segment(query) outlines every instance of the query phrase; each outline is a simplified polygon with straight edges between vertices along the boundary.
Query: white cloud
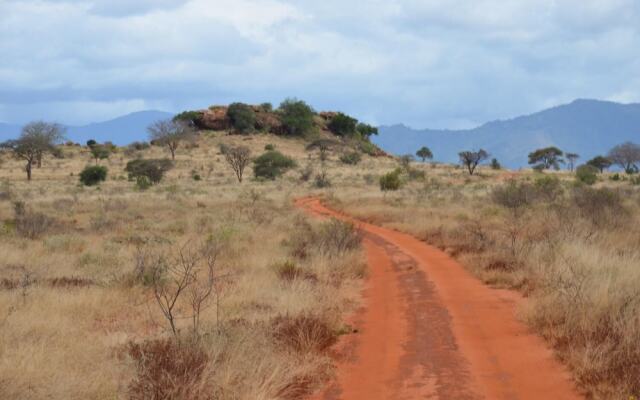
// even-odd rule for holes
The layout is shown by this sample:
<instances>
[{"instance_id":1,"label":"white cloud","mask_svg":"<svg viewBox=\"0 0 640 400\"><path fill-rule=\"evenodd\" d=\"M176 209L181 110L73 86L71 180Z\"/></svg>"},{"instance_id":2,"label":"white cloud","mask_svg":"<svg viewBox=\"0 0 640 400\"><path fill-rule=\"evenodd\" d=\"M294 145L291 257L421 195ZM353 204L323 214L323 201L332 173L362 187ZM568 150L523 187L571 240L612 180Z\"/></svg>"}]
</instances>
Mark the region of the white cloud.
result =
<instances>
[{"instance_id":1,"label":"white cloud","mask_svg":"<svg viewBox=\"0 0 640 400\"><path fill-rule=\"evenodd\" d=\"M579 97L634 99L640 62L640 3L634 0L406 0L393 1L283 0L47 0L6 0L0 3L0 105L6 117L22 122L31 118L30 108L54 110L74 122L111 117L114 112L125 112L158 105L175 110L236 100L249 101L278 101L289 95L307 99L318 108L337 108L378 123L404 122L416 126L464 126L499 117L508 117Z\"/></svg>"}]
</instances>

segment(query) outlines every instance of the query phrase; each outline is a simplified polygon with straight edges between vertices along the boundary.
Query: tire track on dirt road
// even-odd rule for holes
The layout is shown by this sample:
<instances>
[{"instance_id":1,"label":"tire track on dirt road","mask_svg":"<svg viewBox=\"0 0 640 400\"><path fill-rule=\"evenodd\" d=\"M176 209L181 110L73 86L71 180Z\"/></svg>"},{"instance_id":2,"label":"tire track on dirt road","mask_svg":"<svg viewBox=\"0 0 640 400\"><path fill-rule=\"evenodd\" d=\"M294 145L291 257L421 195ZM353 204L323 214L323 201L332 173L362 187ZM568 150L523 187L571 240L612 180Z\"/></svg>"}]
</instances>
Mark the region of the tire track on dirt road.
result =
<instances>
[{"instance_id":1,"label":"tire track on dirt road","mask_svg":"<svg viewBox=\"0 0 640 400\"><path fill-rule=\"evenodd\" d=\"M428 245L409 235L358 221L329 209L316 198L304 198L296 201L297 206L316 216L336 218L355 222L365 235L363 244L369 267L369 275L364 292L364 306L352 317L358 333L343 338L342 355L338 363L337 377L327 389L315 396L317 400L432 399L482 399L565 400L581 398L568 373L540 338L528 331L515 315L517 306L522 300L516 292L489 288L473 277L461 266L441 251Z\"/></svg>"}]
</instances>

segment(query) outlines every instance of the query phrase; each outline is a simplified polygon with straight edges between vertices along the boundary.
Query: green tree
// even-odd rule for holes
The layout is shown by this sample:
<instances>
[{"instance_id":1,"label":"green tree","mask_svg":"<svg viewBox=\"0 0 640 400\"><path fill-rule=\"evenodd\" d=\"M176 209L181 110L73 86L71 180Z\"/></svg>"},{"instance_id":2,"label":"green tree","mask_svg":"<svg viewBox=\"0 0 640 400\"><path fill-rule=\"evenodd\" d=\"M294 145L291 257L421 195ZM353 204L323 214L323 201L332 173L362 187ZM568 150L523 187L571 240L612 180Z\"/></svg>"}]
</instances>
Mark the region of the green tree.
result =
<instances>
[{"instance_id":1,"label":"green tree","mask_svg":"<svg viewBox=\"0 0 640 400\"><path fill-rule=\"evenodd\" d=\"M331 120L328 125L328 129L336 135L341 136L350 136L356 133L357 123L358 123L357 119L351 117L343 113L337 113Z\"/></svg>"},{"instance_id":2,"label":"green tree","mask_svg":"<svg viewBox=\"0 0 640 400\"><path fill-rule=\"evenodd\" d=\"M273 151L268 151L253 161L254 165L253 167L255 178L263 178L273 180L280 176L288 170L296 166L295 161L291 158L275 150Z\"/></svg>"},{"instance_id":3,"label":"green tree","mask_svg":"<svg viewBox=\"0 0 640 400\"><path fill-rule=\"evenodd\" d=\"M458 154L460 161L467 169L470 175L473 175L478 165L488 159L489 153L482 149L475 151L463 151Z\"/></svg>"},{"instance_id":4,"label":"green tree","mask_svg":"<svg viewBox=\"0 0 640 400\"><path fill-rule=\"evenodd\" d=\"M600 173L603 173L605 169L607 169L612 165L612 161L605 157L601 156L596 156L590 160L585 164L590 165L598 169Z\"/></svg>"},{"instance_id":5,"label":"green tree","mask_svg":"<svg viewBox=\"0 0 640 400\"><path fill-rule=\"evenodd\" d=\"M172 120L175 122L184 122L191 126L197 126L198 122L203 116L203 112L199 111L184 111L174 116Z\"/></svg>"},{"instance_id":6,"label":"green tree","mask_svg":"<svg viewBox=\"0 0 640 400\"><path fill-rule=\"evenodd\" d=\"M579 154L575 153L571 153L567 152L565 155L568 164L569 170L573 172L575 165L575 161L580 158Z\"/></svg>"},{"instance_id":7,"label":"green tree","mask_svg":"<svg viewBox=\"0 0 640 400\"><path fill-rule=\"evenodd\" d=\"M151 184L156 184L160 182L164 176L165 173L173 167L172 161L167 159L137 159L128 162L124 170L129 173L128 174L130 180L139 180L139 178L143 178L148 179Z\"/></svg>"},{"instance_id":8,"label":"green tree","mask_svg":"<svg viewBox=\"0 0 640 400\"><path fill-rule=\"evenodd\" d=\"M431 151L428 147L424 146L423 145L416 153L416 154L424 163L428 158L429 160L433 159L433 155Z\"/></svg>"},{"instance_id":9,"label":"green tree","mask_svg":"<svg viewBox=\"0 0 640 400\"><path fill-rule=\"evenodd\" d=\"M499 161L495 158L493 158L490 163L490 167L494 170L500 170L502 167Z\"/></svg>"},{"instance_id":10,"label":"green tree","mask_svg":"<svg viewBox=\"0 0 640 400\"><path fill-rule=\"evenodd\" d=\"M252 108L248 105L243 103L233 103L229 105L227 111L227 115L234 129L238 132L243 134L252 132L254 130L256 118L255 113Z\"/></svg>"},{"instance_id":11,"label":"green tree","mask_svg":"<svg viewBox=\"0 0 640 400\"><path fill-rule=\"evenodd\" d=\"M374 135L378 135L378 128L365 123L358 123L357 128L356 128L358 132L364 138L370 138L370 136Z\"/></svg>"},{"instance_id":12,"label":"green tree","mask_svg":"<svg viewBox=\"0 0 640 400\"><path fill-rule=\"evenodd\" d=\"M548 147L536 150L528 155L529 160L529 164L533 166L534 169L543 170L552 168L556 170L560 169L559 164L565 162L562 158L564 153L556 147L550 146L552 147Z\"/></svg>"},{"instance_id":13,"label":"green tree","mask_svg":"<svg viewBox=\"0 0 640 400\"><path fill-rule=\"evenodd\" d=\"M103 145L96 144L92 146L91 145L90 150L91 154L95 161L96 165L97 165L99 160L108 159L110 155L111 151L110 150L107 146Z\"/></svg>"},{"instance_id":14,"label":"green tree","mask_svg":"<svg viewBox=\"0 0 640 400\"><path fill-rule=\"evenodd\" d=\"M10 140L0 144L1 147L12 151L15 157L26 161L25 170L27 174L27 179L30 181L32 177L32 168L34 164L41 165L44 154L56 152L56 145L64 139L64 131L63 127L57 124L38 121L25 125L19 138L15 140Z\"/></svg>"},{"instance_id":15,"label":"green tree","mask_svg":"<svg viewBox=\"0 0 640 400\"><path fill-rule=\"evenodd\" d=\"M280 105L279 112L284 129L289 136L303 136L311 132L314 126L314 110L303 101L295 99L285 99Z\"/></svg>"}]
</instances>

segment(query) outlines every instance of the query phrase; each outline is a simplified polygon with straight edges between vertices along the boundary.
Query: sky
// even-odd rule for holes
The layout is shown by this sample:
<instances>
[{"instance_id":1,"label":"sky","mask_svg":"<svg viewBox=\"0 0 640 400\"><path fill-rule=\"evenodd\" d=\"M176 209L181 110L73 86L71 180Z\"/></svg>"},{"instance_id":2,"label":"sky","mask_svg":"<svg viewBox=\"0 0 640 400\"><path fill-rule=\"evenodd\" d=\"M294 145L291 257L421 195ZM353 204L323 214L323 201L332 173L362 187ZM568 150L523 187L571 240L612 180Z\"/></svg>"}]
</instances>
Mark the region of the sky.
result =
<instances>
[{"instance_id":1,"label":"sky","mask_svg":"<svg viewBox=\"0 0 640 400\"><path fill-rule=\"evenodd\" d=\"M584 97L624 102L640 102L640 0L190 0L0 0L0 121L19 124L39 118L73 125L106 120L131 112L152 109L176 112L238 101L250 103L272 102L275 106L286 97L304 99L317 110L340 110L375 125L400 123L417 128L469 128L491 120L526 114Z\"/></svg>"}]
</instances>

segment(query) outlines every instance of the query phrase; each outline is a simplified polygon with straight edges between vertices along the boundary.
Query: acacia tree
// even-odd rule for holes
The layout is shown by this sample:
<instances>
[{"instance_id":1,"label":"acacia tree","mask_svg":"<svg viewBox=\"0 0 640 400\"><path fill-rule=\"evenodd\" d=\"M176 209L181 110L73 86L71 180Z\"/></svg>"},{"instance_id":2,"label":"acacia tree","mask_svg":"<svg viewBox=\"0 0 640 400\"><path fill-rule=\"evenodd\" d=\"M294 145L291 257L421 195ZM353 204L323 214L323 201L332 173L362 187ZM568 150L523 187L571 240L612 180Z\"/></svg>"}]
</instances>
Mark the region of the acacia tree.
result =
<instances>
[{"instance_id":1,"label":"acacia tree","mask_svg":"<svg viewBox=\"0 0 640 400\"><path fill-rule=\"evenodd\" d=\"M92 146L90 146L90 150L91 154L95 161L96 166L97 165L99 160L106 159L108 159L110 155L110 150L107 146L103 145L96 144Z\"/></svg>"},{"instance_id":2,"label":"acacia tree","mask_svg":"<svg viewBox=\"0 0 640 400\"><path fill-rule=\"evenodd\" d=\"M559 164L565 162L562 158L564 153L556 147L552 146L536 150L528 155L529 160L529 164L533 166L534 169L541 170L553 168L553 169L557 170L560 168Z\"/></svg>"},{"instance_id":3,"label":"acacia tree","mask_svg":"<svg viewBox=\"0 0 640 400\"><path fill-rule=\"evenodd\" d=\"M162 120L154 123L147 128L150 139L153 143L163 146L167 146L171 154L172 160L175 160L175 152L181 142L192 137L195 132L193 128L186 122L181 120Z\"/></svg>"},{"instance_id":4,"label":"acacia tree","mask_svg":"<svg viewBox=\"0 0 640 400\"><path fill-rule=\"evenodd\" d=\"M459 153L460 162L467 168L470 175L473 175L478 165L483 162L489 158L489 153L482 149L475 151L464 151Z\"/></svg>"},{"instance_id":5,"label":"acacia tree","mask_svg":"<svg viewBox=\"0 0 640 400\"><path fill-rule=\"evenodd\" d=\"M609 151L607 158L612 161L612 163L617 165L624 169L629 174L637 172L639 168L638 165L640 162L640 145L630 142L626 142L616 146Z\"/></svg>"},{"instance_id":6,"label":"acacia tree","mask_svg":"<svg viewBox=\"0 0 640 400\"><path fill-rule=\"evenodd\" d=\"M15 157L26 161L25 170L27 174L27 179L30 181L32 177L32 169L34 164L41 165L44 154L56 152L56 146L64 137L64 128L58 124L38 121L30 123L23 127L21 135L18 139L7 141L1 144L1 147L8 149L13 152Z\"/></svg>"},{"instance_id":7,"label":"acacia tree","mask_svg":"<svg viewBox=\"0 0 640 400\"><path fill-rule=\"evenodd\" d=\"M428 147L424 146L423 145L416 153L416 154L420 159L421 157L422 162L425 162L427 158L428 159L430 160L434 157L431 151Z\"/></svg>"},{"instance_id":8,"label":"acacia tree","mask_svg":"<svg viewBox=\"0 0 640 400\"><path fill-rule=\"evenodd\" d=\"M570 153L568 152L564 154L568 162L568 164L569 170L573 172L575 165L575 161L580 158L579 154L575 153Z\"/></svg>"},{"instance_id":9,"label":"acacia tree","mask_svg":"<svg viewBox=\"0 0 640 400\"><path fill-rule=\"evenodd\" d=\"M227 162L231 167L235 173L240 184L243 179L243 174L244 170L249 163L251 159L251 154L250 149L244 146L240 146L231 148L225 153L225 157Z\"/></svg>"},{"instance_id":10,"label":"acacia tree","mask_svg":"<svg viewBox=\"0 0 640 400\"><path fill-rule=\"evenodd\" d=\"M594 167L598 169L600 173L603 173L605 169L609 168L612 164L611 160L605 157L601 156L597 156L587 162L586 164Z\"/></svg>"}]
</instances>

